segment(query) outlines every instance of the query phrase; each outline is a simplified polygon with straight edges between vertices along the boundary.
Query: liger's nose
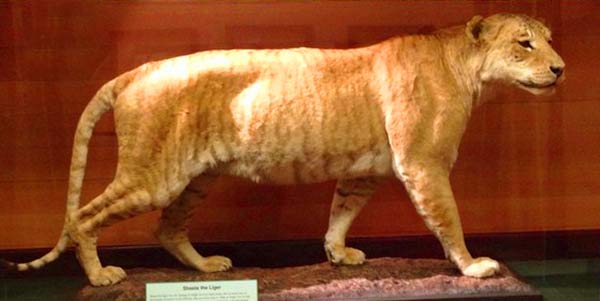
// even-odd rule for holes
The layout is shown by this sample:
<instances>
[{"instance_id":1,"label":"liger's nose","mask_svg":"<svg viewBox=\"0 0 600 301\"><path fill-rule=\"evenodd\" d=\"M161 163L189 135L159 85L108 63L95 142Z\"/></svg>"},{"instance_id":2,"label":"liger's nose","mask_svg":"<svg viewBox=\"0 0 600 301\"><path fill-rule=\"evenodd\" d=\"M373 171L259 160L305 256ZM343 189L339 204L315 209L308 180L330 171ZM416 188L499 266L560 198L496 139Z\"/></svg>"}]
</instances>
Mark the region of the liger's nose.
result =
<instances>
[{"instance_id":1,"label":"liger's nose","mask_svg":"<svg viewBox=\"0 0 600 301\"><path fill-rule=\"evenodd\" d=\"M551 66L550 69L555 75L557 78L561 76L563 72L564 67Z\"/></svg>"}]
</instances>

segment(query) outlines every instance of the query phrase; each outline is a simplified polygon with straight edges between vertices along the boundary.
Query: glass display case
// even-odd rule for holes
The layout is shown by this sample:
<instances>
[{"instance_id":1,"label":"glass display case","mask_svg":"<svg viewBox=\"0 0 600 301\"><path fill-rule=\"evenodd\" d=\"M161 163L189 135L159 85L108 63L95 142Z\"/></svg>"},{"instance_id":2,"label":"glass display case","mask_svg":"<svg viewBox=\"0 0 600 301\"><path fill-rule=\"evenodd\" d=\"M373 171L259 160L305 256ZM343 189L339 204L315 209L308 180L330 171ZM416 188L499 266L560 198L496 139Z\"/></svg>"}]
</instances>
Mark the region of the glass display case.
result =
<instances>
[{"instance_id":1,"label":"glass display case","mask_svg":"<svg viewBox=\"0 0 600 301\"><path fill-rule=\"evenodd\" d=\"M79 117L100 86L121 74L148 62L209 50L234 49L267 49L301 47L339 49L363 47L400 35L428 34L445 27L467 23L475 15L487 16L502 12L524 14L543 20L552 31L552 46L566 62L565 79L551 95L535 96L511 86L487 85L481 97L485 101L472 112L450 179L469 250L475 255L497 258L540 290L546 300L600 300L600 153L594 148L600 141L600 87L595 76L600 45L600 5L594 1L376 1L253 1L127 0L87 1L37 1L5 1L0 3L0 140L0 257L19 262L35 259L53 247L60 236L65 214L73 138ZM225 176L215 180L206 199L195 213L189 227L190 238L204 254L223 254L233 259L235 266L279 267L308 265L328 261L321 242L327 228L335 182L294 185L259 185L240 178ZM349 231L348 245L360 247L369 258L444 258L444 251L415 210L402 183L393 177L384 179ZM120 222L103 231L98 242L102 262L127 268L142 267L153 268L178 267L177 263L158 247L153 228L160 216L157 211ZM74 297L87 282L71 248L57 261L38 271L22 273L3 273L0 282L0 300L63 300ZM81 196L83 205L101 193L115 176L118 149L112 112L102 117L93 131Z\"/></svg>"}]
</instances>

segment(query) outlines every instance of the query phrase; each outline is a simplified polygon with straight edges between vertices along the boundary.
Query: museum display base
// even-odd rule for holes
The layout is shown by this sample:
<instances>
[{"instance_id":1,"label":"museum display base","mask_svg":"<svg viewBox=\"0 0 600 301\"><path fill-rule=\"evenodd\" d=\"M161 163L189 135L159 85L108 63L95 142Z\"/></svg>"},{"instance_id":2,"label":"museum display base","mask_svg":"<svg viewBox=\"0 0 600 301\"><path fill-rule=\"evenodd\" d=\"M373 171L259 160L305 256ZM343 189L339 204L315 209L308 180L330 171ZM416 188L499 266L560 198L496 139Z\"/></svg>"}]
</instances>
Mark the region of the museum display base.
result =
<instances>
[{"instance_id":1,"label":"museum display base","mask_svg":"<svg viewBox=\"0 0 600 301\"><path fill-rule=\"evenodd\" d=\"M145 300L145 284L151 282L231 280L248 279L258 279L260 301L288 300L320 300L324 301L359 300L534 300L542 300L542 296L536 289L522 281L503 265L500 274L490 278L480 279L462 276L453 264L445 260L426 259L377 258L368 260L366 264L359 266L333 266L328 263L323 263L305 266L278 268L235 268L231 271L207 274L192 270L163 268L152 269L146 268L136 268L127 270L128 278L117 285L106 287L93 287L88 285L80 290L75 300L95 301L106 300L131 301Z\"/></svg>"}]
</instances>

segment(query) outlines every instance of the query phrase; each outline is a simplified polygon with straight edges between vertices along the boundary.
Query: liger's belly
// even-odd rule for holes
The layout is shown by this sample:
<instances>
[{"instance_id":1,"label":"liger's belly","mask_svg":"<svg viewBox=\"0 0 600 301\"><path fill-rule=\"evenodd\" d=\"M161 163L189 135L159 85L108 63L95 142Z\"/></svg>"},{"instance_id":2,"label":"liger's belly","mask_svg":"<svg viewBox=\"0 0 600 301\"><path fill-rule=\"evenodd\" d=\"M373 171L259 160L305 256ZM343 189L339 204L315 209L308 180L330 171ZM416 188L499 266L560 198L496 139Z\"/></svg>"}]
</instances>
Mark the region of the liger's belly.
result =
<instances>
[{"instance_id":1,"label":"liger's belly","mask_svg":"<svg viewBox=\"0 0 600 301\"><path fill-rule=\"evenodd\" d=\"M315 183L344 178L356 178L370 176L385 176L392 175L392 165L390 151L384 146L376 149L360 153L338 155L334 156L320 156L312 158L299 158L285 162L270 162L266 163L259 160L237 160L218 167L217 173L222 174L237 176L249 179L256 182L270 184L284 185L288 184Z\"/></svg>"}]
</instances>

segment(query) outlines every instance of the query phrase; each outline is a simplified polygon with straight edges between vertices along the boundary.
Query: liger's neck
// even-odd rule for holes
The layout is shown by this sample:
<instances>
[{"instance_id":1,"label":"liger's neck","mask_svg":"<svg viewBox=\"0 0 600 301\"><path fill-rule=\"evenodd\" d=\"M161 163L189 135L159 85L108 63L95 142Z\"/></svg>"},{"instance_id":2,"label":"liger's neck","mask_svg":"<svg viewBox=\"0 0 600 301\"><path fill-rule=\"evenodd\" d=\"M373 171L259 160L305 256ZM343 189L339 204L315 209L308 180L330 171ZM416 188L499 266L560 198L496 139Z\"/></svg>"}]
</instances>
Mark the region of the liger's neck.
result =
<instances>
[{"instance_id":1,"label":"liger's neck","mask_svg":"<svg viewBox=\"0 0 600 301\"><path fill-rule=\"evenodd\" d=\"M457 81L473 99L475 105L478 104L483 84L482 71L484 64L484 56L480 46L468 37L465 31L465 26L458 26L441 30L433 34L440 41L444 54L444 58L454 76Z\"/></svg>"}]
</instances>

